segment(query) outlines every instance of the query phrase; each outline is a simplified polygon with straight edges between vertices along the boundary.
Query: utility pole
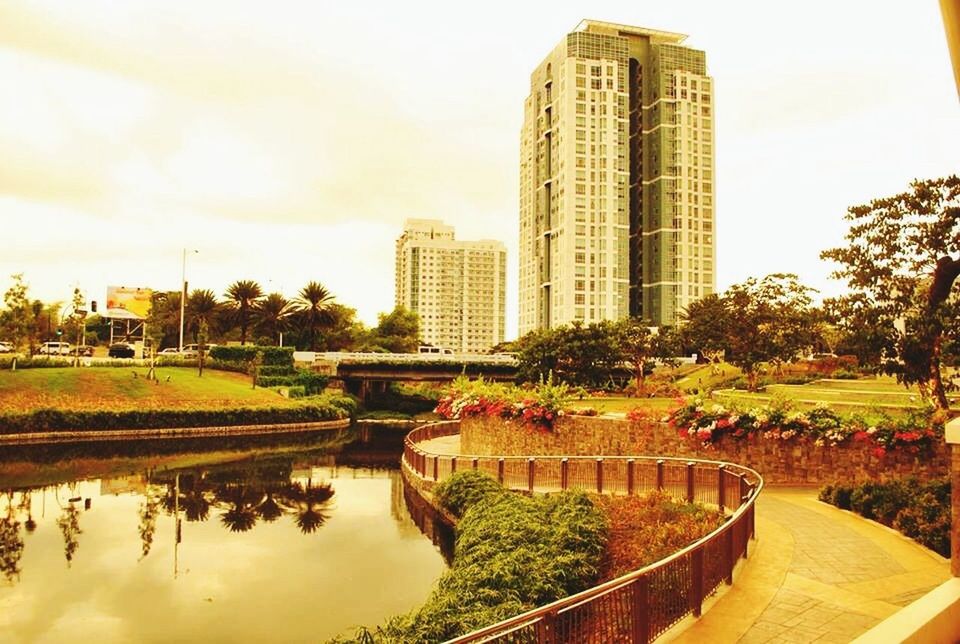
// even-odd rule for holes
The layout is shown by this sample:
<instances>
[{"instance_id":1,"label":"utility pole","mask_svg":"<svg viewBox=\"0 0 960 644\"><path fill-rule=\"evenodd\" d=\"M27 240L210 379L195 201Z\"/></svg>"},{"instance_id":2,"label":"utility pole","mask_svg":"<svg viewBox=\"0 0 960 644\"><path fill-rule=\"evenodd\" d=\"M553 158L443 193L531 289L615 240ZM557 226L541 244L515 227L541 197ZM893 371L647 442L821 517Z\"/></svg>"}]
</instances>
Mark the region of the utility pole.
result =
<instances>
[{"instance_id":1,"label":"utility pole","mask_svg":"<svg viewBox=\"0 0 960 644\"><path fill-rule=\"evenodd\" d=\"M178 351L182 353L184 344L183 340L184 336L184 326L185 304L187 296L187 283L185 275L185 271L187 248L182 248L182 278L181 283L182 287L181 292L180 315L179 340ZM194 253L198 253L198 250L193 250Z\"/></svg>"}]
</instances>

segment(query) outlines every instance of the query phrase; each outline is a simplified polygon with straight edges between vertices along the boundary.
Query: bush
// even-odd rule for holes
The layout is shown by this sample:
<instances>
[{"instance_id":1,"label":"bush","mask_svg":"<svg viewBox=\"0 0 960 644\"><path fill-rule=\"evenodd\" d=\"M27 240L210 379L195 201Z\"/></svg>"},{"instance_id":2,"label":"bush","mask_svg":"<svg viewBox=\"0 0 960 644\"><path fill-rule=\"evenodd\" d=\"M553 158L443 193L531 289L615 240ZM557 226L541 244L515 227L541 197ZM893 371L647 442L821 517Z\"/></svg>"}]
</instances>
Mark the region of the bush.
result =
<instances>
[{"instance_id":1,"label":"bush","mask_svg":"<svg viewBox=\"0 0 960 644\"><path fill-rule=\"evenodd\" d=\"M307 370L298 369L296 370L290 369L291 373L287 375L257 375L257 385L263 387L299 387L303 389L306 395L312 395L323 391L329 380L327 376Z\"/></svg>"},{"instance_id":2,"label":"bush","mask_svg":"<svg viewBox=\"0 0 960 644\"><path fill-rule=\"evenodd\" d=\"M500 494L507 493L502 486L485 474L474 471L465 471L454 476L440 484L434 489L434 494L439 505L457 517L461 517L469 507L493 494Z\"/></svg>"},{"instance_id":3,"label":"bush","mask_svg":"<svg viewBox=\"0 0 960 644\"><path fill-rule=\"evenodd\" d=\"M242 363L249 364L255 359L258 353L262 355L262 365L278 365L293 366L293 347L257 346L215 346L210 349L209 356L214 359L225 362Z\"/></svg>"},{"instance_id":4,"label":"bush","mask_svg":"<svg viewBox=\"0 0 960 644\"><path fill-rule=\"evenodd\" d=\"M831 503L842 509L853 509L867 518L875 519L898 530L907 536L945 556L950 556L950 529L951 523L950 482L947 478L935 480L922 485L914 478L882 483L869 482L852 488L841 486L826 486L819 493L820 500Z\"/></svg>"},{"instance_id":5,"label":"bush","mask_svg":"<svg viewBox=\"0 0 960 644\"><path fill-rule=\"evenodd\" d=\"M261 377L266 376L281 376L293 374L295 370L293 367L286 365L265 365L257 368L257 375Z\"/></svg>"},{"instance_id":6,"label":"bush","mask_svg":"<svg viewBox=\"0 0 960 644\"><path fill-rule=\"evenodd\" d=\"M831 377L835 379L850 380L855 380L860 378L860 374L854 371L846 370L847 369L842 369L833 373Z\"/></svg>"},{"instance_id":7,"label":"bush","mask_svg":"<svg viewBox=\"0 0 960 644\"><path fill-rule=\"evenodd\" d=\"M0 432L7 434L50 431L89 431L119 429L148 429L250 425L314 422L348 417L356 411L356 401L349 397L326 395L308 399L296 406L207 409L180 409L176 410L148 409L113 411L102 410L90 411L78 411L47 409L38 409L25 412L12 412L0 414Z\"/></svg>"},{"instance_id":8,"label":"bush","mask_svg":"<svg viewBox=\"0 0 960 644\"><path fill-rule=\"evenodd\" d=\"M529 497L506 492L494 482L471 472L460 472L451 477L443 494L462 496L466 508L458 526L453 565L440 579L424 606L407 614L392 618L364 641L397 642L435 642L444 641L588 588L597 581L607 537L605 516L583 492L567 492L555 495Z\"/></svg>"}]
</instances>

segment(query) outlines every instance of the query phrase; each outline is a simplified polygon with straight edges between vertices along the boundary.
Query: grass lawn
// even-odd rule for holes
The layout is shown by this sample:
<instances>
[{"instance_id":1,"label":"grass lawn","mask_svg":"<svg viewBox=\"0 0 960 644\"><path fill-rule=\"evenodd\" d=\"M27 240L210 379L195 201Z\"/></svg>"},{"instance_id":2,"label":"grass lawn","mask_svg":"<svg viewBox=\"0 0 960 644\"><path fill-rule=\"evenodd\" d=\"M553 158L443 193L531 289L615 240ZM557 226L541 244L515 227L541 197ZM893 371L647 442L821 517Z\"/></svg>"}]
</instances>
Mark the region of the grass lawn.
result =
<instances>
[{"instance_id":1,"label":"grass lawn","mask_svg":"<svg viewBox=\"0 0 960 644\"><path fill-rule=\"evenodd\" d=\"M827 403L833 408L841 412L865 411L874 408L892 412L918 406L921 398L915 388L908 389L897 383L895 379L890 377L877 377L854 380L822 380L800 385L790 385L774 384L768 385L763 392L753 393L729 390L714 393L714 397L719 400L750 404L764 404L774 397L785 398L795 402L798 407L811 407L819 403ZM952 398L952 408L960 410L960 402L954 394Z\"/></svg>"},{"instance_id":2,"label":"grass lawn","mask_svg":"<svg viewBox=\"0 0 960 644\"><path fill-rule=\"evenodd\" d=\"M604 397L592 397L573 400L568 406L575 409L592 408L601 413L612 412L627 412L637 407L667 410L676 406L675 400L671 398L644 398L617 396L608 396Z\"/></svg>"},{"instance_id":3,"label":"grass lawn","mask_svg":"<svg viewBox=\"0 0 960 644\"><path fill-rule=\"evenodd\" d=\"M201 378L194 367L158 367L159 383L145 380L146 368L81 367L77 368L45 368L0 371L0 411L29 411L40 408L75 410L192 409L242 405L246 407L296 405L296 401L286 399L271 389L252 389L249 375L207 369Z\"/></svg>"}]
</instances>

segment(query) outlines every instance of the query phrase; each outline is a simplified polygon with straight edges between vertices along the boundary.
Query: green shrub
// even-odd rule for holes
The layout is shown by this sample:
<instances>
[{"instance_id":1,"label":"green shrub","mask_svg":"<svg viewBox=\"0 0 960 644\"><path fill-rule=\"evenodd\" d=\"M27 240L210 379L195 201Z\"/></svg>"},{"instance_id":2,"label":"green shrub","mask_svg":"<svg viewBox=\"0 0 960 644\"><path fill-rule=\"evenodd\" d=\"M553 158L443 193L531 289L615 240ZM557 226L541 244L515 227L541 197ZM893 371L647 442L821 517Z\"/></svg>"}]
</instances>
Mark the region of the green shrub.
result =
<instances>
[{"instance_id":1,"label":"green shrub","mask_svg":"<svg viewBox=\"0 0 960 644\"><path fill-rule=\"evenodd\" d=\"M258 353L262 356L262 365L281 365L292 366L294 348L290 347L256 346L214 346L209 353L211 358L226 362L243 363L248 364L254 360Z\"/></svg>"},{"instance_id":2,"label":"green shrub","mask_svg":"<svg viewBox=\"0 0 960 644\"><path fill-rule=\"evenodd\" d=\"M501 494L506 493L502 486L485 474L473 471L465 471L439 484L434 491L436 499L440 506L447 510L457 517L461 517L468 508L492 494Z\"/></svg>"},{"instance_id":3,"label":"green shrub","mask_svg":"<svg viewBox=\"0 0 960 644\"><path fill-rule=\"evenodd\" d=\"M312 395L320 392L324 390L329 380L328 376L307 370L303 370L299 369L295 370L291 369L292 373L285 375L259 375L257 378L257 385L263 387L302 387L307 395Z\"/></svg>"},{"instance_id":4,"label":"green shrub","mask_svg":"<svg viewBox=\"0 0 960 644\"><path fill-rule=\"evenodd\" d=\"M842 369L833 373L831 376L833 379L854 380L858 379L861 375L857 372L844 369Z\"/></svg>"},{"instance_id":5,"label":"green shrub","mask_svg":"<svg viewBox=\"0 0 960 644\"><path fill-rule=\"evenodd\" d=\"M835 488L833 496L833 503L841 509L850 510L852 509L851 500L853 489L848 487L839 486Z\"/></svg>"},{"instance_id":6,"label":"green shrub","mask_svg":"<svg viewBox=\"0 0 960 644\"><path fill-rule=\"evenodd\" d=\"M923 545L934 550L944 556L950 556L950 528L951 524L950 483L948 478L934 480L922 485L912 478L882 483L866 483L852 488L841 486L826 486L820 491L819 498L843 509L853 509L867 518L875 519L894 528Z\"/></svg>"},{"instance_id":7,"label":"green shrub","mask_svg":"<svg viewBox=\"0 0 960 644\"><path fill-rule=\"evenodd\" d=\"M291 366L287 365L265 365L257 368L257 374L259 377L274 376L280 376L291 375L295 373L295 369Z\"/></svg>"},{"instance_id":8,"label":"green shrub","mask_svg":"<svg viewBox=\"0 0 960 644\"><path fill-rule=\"evenodd\" d=\"M357 403L352 397L325 395L305 399L303 403L296 406L207 409L181 409L175 410L147 409L116 411L79 411L48 409L38 409L25 412L9 412L0 414L0 432L8 434L49 431L88 431L118 429L146 429L296 423L321 421L348 417L356 411Z\"/></svg>"},{"instance_id":9,"label":"green shrub","mask_svg":"<svg viewBox=\"0 0 960 644\"><path fill-rule=\"evenodd\" d=\"M893 522L893 527L907 536L946 557L950 556L950 541L951 515L949 498L946 503L939 499L934 491L926 489L913 499L910 504L899 512Z\"/></svg>"},{"instance_id":10,"label":"green shrub","mask_svg":"<svg viewBox=\"0 0 960 644\"><path fill-rule=\"evenodd\" d=\"M441 578L423 607L404 615L395 617L366 636L368 641L407 643L444 641L590 587L597 580L607 538L607 527L604 515L583 492L568 492L555 495L530 497L505 492L491 480L495 487L468 505L459 523L453 565ZM489 484L474 472L461 472L451 477L446 491L487 489Z\"/></svg>"}]
</instances>

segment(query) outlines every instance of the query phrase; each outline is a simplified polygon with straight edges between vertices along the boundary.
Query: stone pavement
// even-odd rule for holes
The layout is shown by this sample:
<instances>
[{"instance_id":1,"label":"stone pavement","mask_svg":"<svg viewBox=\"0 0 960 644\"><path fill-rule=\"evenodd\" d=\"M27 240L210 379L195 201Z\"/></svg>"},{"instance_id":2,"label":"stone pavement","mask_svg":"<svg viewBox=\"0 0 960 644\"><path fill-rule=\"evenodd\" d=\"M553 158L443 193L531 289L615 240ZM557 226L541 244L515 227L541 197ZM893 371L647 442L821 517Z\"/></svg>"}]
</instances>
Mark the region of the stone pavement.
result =
<instances>
[{"instance_id":1,"label":"stone pavement","mask_svg":"<svg viewBox=\"0 0 960 644\"><path fill-rule=\"evenodd\" d=\"M818 501L815 489L767 488L762 492L757 503L757 540L751 543L749 558L735 573L735 583L706 605L704 615L670 640L678 642L738 642L748 644L791 642L848 642L949 578L949 561L885 527ZM426 451L441 454L459 454L459 435L420 443Z\"/></svg>"},{"instance_id":2,"label":"stone pavement","mask_svg":"<svg viewBox=\"0 0 960 644\"><path fill-rule=\"evenodd\" d=\"M949 561L889 529L818 501L814 489L766 488L757 503L757 539L746 566L741 568L733 586L697 621L675 639L682 642L738 642L746 644L773 642L848 642L949 578Z\"/></svg>"}]
</instances>

